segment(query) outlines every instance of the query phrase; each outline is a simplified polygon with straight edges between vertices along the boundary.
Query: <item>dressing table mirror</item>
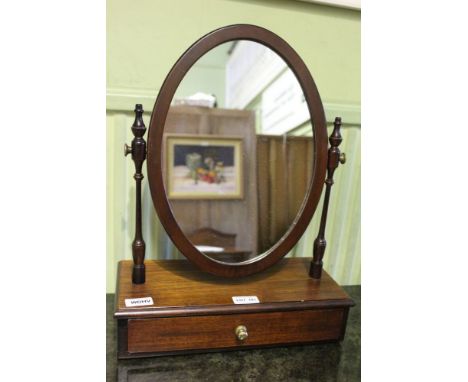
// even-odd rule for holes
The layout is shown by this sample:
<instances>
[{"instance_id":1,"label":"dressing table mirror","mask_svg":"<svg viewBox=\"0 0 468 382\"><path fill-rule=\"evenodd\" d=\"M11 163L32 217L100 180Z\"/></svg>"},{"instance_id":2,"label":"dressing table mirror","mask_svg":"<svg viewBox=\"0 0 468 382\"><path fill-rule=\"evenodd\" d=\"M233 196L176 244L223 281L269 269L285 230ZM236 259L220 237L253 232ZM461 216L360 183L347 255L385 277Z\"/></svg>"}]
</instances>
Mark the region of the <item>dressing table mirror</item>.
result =
<instances>
[{"instance_id":1,"label":"dressing table mirror","mask_svg":"<svg viewBox=\"0 0 468 382\"><path fill-rule=\"evenodd\" d=\"M146 141L142 105L136 105L132 145L125 147L125 155L131 154L135 164L136 198L136 217L135 238L132 245L133 261L120 261L118 270L115 317L118 321L118 357L129 358L192 352L202 352L342 340L345 333L348 311L354 302L321 267L326 246L325 230L334 170L346 159L339 149L341 119L336 117L331 137L327 137L326 119L318 90L306 65L290 45L271 31L252 25L234 25L215 30L195 42L174 65L160 89L152 114ZM175 247L186 259L145 260L145 243L142 235L141 210L142 167L145 160L151 197L160 221ZM303 254L295 247L316 211L325 185L325 191L320 228L315 241L313 254Z\"/></svg>"}]
</instances>

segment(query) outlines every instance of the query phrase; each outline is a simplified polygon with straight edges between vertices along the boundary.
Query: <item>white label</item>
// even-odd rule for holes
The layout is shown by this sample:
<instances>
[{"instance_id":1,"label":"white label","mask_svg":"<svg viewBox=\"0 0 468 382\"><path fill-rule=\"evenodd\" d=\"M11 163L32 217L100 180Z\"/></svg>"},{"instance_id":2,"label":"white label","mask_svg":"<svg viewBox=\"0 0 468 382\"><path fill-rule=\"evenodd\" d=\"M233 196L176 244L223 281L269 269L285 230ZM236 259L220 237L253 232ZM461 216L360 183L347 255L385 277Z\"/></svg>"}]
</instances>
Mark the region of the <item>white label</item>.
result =
<instances>
[{"instance_id":1,"label":"white label","mask_svg":"<svg viewBox=\"0 0 468 382\"><path fill-rule=\"evenodd\" d=\"M153 302L153 301L152 297L141 297L143 298L139 298L125 299L125 306L127 307L131 307L146 306L155 304Z\"/></svg>"},{"instance_id":2,"label":"white label","mask_svg":"<svg viewBox=\"0 0 468 382\"><path fill-rule=\"evenodd\" d=\"M235 305L236 304L251 304L258 303L260 302L257 296L233 296L232 299Z\"/></svg>"}]
</instances>

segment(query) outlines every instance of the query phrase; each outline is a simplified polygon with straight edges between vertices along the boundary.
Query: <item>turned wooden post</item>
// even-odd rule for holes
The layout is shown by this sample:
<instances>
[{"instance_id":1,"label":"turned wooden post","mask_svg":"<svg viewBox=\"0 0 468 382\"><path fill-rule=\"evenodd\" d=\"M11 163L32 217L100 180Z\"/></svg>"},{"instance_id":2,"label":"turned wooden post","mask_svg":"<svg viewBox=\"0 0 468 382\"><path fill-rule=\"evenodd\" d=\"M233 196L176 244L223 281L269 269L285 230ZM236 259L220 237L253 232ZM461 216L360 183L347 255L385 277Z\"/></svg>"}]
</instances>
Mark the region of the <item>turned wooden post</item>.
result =
<instances>
[{"instance_id":1,"label":"turned wooden post","mask_svg":"<svg viewBox=\"0 0 468 382\"><path fill-rule=\"evenodd\" d=\"M132 253L134 265L133 264L132 281L135 284L140 284L145 283L145 267L144 263L145 251L145 243L143 239L142 232L141 194L141 182L144 177L142 173L142 167L143 163L146 158L146 143L143 137L146 131L146 128L142 116L144 111L141 104L136 104L135 109L135 120L131 128L134 136L130 148L126 143L124 147L124 152L125 156L131 153L135 166L135 173L134 178L136 182L136 208L135 231L135 235L132 244Z\"/></svg>"},{"instance_id":2,"label":"turned wooden post","mask_svg":"<svg viewBox=\"0 0 468 382\"><path fill-rule=\"evenodd\" d=\"M319 279L321 278L323 263L322 261L326 247L325 232L331 188L334 182L333 177L334 172L340 163L344 164L346 160L345 154L340 152L338 147L342 141L342 137L340 133L341 123L341 117L335 117L334 128L329 140L331 146L328 151L327 177L325 181L326 188L320 226L318 235L314 242L313 254L313 258L310 269L309 274L312 278Z\"/></svg>"}]
</instances>

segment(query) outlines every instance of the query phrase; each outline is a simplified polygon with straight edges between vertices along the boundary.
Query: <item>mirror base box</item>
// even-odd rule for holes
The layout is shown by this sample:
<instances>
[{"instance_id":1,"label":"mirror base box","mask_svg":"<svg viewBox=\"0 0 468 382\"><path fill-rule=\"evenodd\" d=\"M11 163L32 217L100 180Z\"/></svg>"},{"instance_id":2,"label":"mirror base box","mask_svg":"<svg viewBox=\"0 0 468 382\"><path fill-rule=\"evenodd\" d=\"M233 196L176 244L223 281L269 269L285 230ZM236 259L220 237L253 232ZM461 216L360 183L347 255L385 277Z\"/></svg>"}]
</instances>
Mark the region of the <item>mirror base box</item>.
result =
<instances>
[{"instance_id":1,"label":"mirror base box","mask_svg":"<svg viewBox=\"0 0 468 382\"><path fill-rule=\"evenodd\" d=\"M132 261L121 261L119 265L114 317L118 320L118 355L120 359L185 353L219 351L333 341L339 341L344 338L349 308L355 304L338 284L324 271L320 280L310 278L308 274L311 258L286 258L264 272L239 279L227 279L205 273L186 260L149 260L145 262L147 275L145 284L131 284Z\"/></svg>"}]
</instances>

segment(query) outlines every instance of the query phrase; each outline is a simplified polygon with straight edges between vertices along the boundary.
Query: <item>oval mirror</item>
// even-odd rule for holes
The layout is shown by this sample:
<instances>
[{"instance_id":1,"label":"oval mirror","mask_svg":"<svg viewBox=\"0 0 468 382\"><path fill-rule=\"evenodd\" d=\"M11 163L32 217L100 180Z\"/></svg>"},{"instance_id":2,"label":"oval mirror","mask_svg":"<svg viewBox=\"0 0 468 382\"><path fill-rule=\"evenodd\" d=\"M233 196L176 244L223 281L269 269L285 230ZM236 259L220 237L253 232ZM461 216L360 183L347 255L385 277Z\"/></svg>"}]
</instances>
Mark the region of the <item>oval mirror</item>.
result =
<instances>
[{"instance_id":1,"label":"oval mirror","mask_svg":"<svg viewBox=\"0 0 468 382\"><path fill-rule=\"evenodd\" d=\"M310 73L296 52L282 39L266 29L249 25L237 25L219 29L203 37L188 49L171 70L160 91L153 110L148 136L148 176L152 197L161 222L177 248L189 259L207 272L228 277L238 277L258 272L275 263L295 245L307 227L319 201L325 175L327 154L327 139L325 119L321 100Z\"/></svg>"}]
</instances>

